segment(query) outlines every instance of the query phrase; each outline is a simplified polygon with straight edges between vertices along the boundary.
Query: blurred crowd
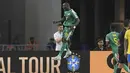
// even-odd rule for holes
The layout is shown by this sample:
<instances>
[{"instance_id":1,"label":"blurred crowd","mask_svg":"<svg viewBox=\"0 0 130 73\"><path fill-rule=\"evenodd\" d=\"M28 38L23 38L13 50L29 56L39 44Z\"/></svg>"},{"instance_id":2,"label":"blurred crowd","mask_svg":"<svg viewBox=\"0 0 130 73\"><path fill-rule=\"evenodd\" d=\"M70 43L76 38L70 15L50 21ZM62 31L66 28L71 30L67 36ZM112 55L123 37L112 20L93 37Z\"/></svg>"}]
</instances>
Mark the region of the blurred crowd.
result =
<instances>
[{"instance_id":1,"label":"blurred crowd","mask_svg":"<svg viewBox=\"0 0 130 73\"><path fill-rule=\"evenodd\" d=\"M37 41L36 41L34 37L30 37L27 43L27 44L22 45L21 43L20 45L20 43L17 36L15 37L14 37L11 43L12 44L0 44L0 50L3 51L35 51L39 49L39 47L38 49L39 45Z\"/></svg>"},{"instance_id":2,"label":"blurred crowd","mask_svg":"<svg viewBox=\"0 0 130 73\"><path fill-rule=\"evenodd\" d=\"M20 37L17 36L13 37L13 38L10 45L5 45L1 44L0 46L0 50L5 51L35 51L39 50L39 45L38 41L36 41L35 37L30 37L27 43L28 44L22 45L21 44L19 40L19 38ZM106 48L106 43L104 39L106 38L104 37L96 37L98 38L94 40L96 40L95 45L96 46L92 46L96 48L90 48L89 45L85 44L79 44L80 48L80 50L85 51L89 50L94 51L111 51L111 48L107 47ZM54 36L51 38L49 38L47 43L45 47L45 49L49 50L50 51L54 51L55 50L56 52L56 47L58 43L57 38L60 39L61 39L62 34L61 36L60 33L57 32L62 32L63 28L64 27L60 27L63 25L59 25L58 24L56 33L53 33L57 35L55 36ZM61 40L60 42L62 42Z\"/></svg>"}]
</instances>

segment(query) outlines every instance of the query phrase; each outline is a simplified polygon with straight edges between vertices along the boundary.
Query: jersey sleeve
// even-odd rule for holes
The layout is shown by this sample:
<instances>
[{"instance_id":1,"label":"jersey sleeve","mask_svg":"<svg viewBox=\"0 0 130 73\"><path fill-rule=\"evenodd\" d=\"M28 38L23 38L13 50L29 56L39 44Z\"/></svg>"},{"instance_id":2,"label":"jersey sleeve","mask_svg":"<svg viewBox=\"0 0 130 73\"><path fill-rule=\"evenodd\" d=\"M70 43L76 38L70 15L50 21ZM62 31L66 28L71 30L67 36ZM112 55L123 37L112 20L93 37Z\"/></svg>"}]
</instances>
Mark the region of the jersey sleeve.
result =
<instances>
[{"instance_id":1,"label":"jersey sleeve","mask_svg":"<svg viewBox=\"0 0 130 73\"><path fill-rule=\"evenodd\" d=\"M107 33L105 40L105 41L109 41L109 37Z\"/></svg>"},{"instance_id":2,"label":"jersey sleeve","mask_svg":"<svg viewBox=\"0 0 130 73\"><path fill-rule=\"evenodd\" d=\"M73 10L72 11L72 15L75 19L79 17L78 16L77 13Z\"/></svg>"},{"instance_id":3,"label":"jersey sleeve","mask_svg":"<svg viewBox=\"0 0 130 73\"><path fill-rule=\"evenodd\" d=\"M54 40L55 40L59 37L58 36L55 32L54 36Z\"/></svg>"},{"instance_id":4,"label":"jersey sleeve","mask_svg":"<svg viewBox=\"0 0 130 73\"><path fill-rule=\"evenodd\" d=\"M128 31L126 31L124 38L127 39L128 39Z\"/></svg>"}]
</instances>

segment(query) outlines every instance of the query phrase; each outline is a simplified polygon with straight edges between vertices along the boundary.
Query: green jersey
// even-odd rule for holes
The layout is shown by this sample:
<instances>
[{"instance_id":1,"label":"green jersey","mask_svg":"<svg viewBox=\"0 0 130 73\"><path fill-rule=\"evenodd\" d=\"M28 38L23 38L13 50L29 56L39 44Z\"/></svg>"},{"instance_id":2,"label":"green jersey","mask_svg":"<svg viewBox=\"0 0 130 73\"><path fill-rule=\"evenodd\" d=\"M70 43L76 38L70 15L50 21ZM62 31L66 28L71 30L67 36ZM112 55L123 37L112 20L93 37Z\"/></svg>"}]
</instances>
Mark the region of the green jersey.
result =
<instances>
[{"instance_id":1,"label":"green jersey","mask_svg":"<svg viewBox=\"0 0 130 73\"><path fill-rule=\"evenodd\" d=\"M78 16L74 10L72 9L68 11L64 11L64 14L65 20L63 24L65 26L73 26L74 23L75 25L76 19L77 17L78 19Z\"/></svg>"},{"instance_id":2,"label":"green jersey","mask_svg":"<svg viewBox=\"0 0 130 73\"><path fill-rule=\"evenodd\" d=\"M119 33L115 32L111 32L107 34L106 37L106 41L109 41L110 45L110 46L112 49L113 53L118 53L118 49L119 43L118 44L119 38Z\"/></svg>"}]
</instances>

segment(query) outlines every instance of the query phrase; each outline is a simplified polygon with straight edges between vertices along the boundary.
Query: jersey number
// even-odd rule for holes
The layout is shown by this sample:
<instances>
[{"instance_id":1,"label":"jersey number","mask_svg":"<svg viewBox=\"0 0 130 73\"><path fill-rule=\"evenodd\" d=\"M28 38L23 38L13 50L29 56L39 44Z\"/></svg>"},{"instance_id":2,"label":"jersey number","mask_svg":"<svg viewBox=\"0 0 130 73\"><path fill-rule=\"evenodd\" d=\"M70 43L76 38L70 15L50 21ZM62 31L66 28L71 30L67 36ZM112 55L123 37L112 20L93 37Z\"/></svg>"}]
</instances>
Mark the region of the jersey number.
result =
<instances>
[{"instance_id":1,"label":"jersey number","mask_svg":"<svg viewBox=\"0 0 130 73\"><path fill-rule=\"evenodd\" d=\"M113 34L114 39L113 37L113 39L115 44L118 45L118 38L117 40L116 34Z\"/></svg>"},{"instance_id":2,"label":"jersey number","mask_svg":"<svg viewBox=\"0 0 130 73\"><path fill-rule=\"evenodd\" d=\"M117 38L114 38L114 42L117 46L118 45L118 41Z\"/></svg>"}]
</instances>

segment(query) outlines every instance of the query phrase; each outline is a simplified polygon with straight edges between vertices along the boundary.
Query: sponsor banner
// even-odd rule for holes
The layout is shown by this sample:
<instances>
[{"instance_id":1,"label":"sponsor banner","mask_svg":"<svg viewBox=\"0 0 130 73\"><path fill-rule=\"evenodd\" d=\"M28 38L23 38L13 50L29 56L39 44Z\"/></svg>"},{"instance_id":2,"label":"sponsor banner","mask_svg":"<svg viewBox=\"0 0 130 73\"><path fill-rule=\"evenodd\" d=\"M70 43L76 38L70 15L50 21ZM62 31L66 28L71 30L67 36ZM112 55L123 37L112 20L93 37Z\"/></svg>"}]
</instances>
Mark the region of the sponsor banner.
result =
<instances>
[{"instance_id":1,"label":"sponsor banner","mask_svg":"<svg viewBox=\"0 0 130 73\"><path fill-rule=\"evenodd\" d=\"M16 51L18 52L14 51L2 51L4 52L0 52L0 73L91 73L89 72L90 70L89 66L90 62L89 63L90 56L88 55L90 55L89 51L84 52L74 51L73 50L72 56L71 54L68 58L64 59L62 57L62 60L60 61L53 60L54 56L55 56L59 53L58 52L50 51ZM65 54L64 52L63 57Z\"/></svg>"},{"instance_id":2,"label":"sponsor banner","mask_svg":"<svg viewBox=\"0 0 130 73\"><path fill-rule=\"evenodd\" d=\"M90 73L113 73L114 72L113 67L113 55L111 51L91 51L90 54ZM122 69L122 73L128 73L123 70L125 69Z\"/></svg>"}]
</instances>

